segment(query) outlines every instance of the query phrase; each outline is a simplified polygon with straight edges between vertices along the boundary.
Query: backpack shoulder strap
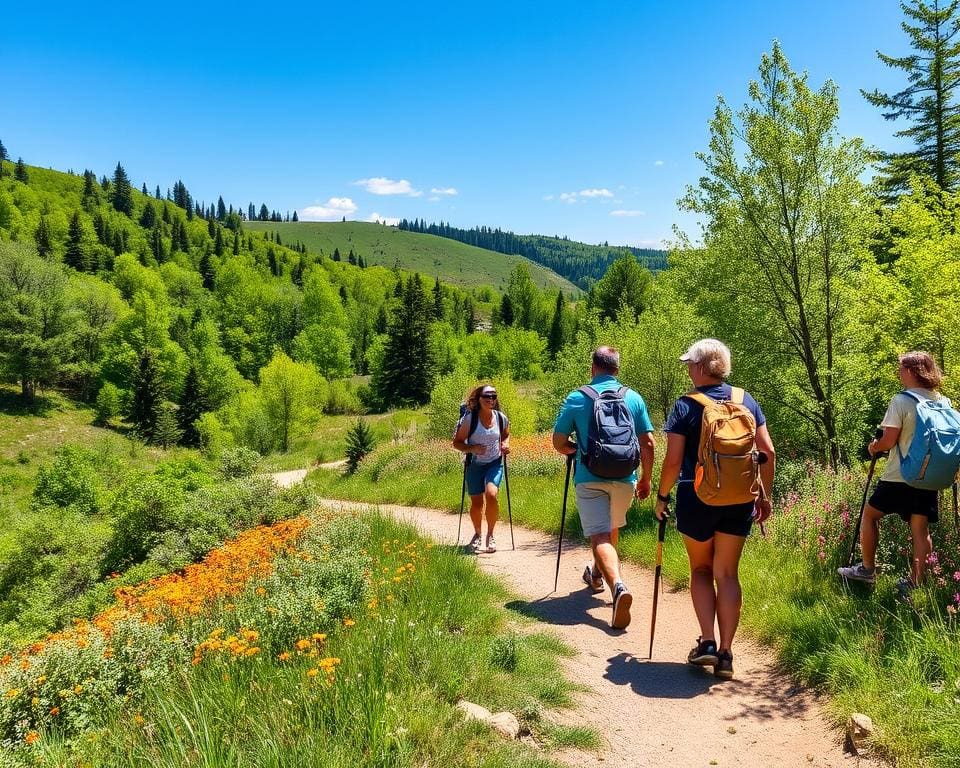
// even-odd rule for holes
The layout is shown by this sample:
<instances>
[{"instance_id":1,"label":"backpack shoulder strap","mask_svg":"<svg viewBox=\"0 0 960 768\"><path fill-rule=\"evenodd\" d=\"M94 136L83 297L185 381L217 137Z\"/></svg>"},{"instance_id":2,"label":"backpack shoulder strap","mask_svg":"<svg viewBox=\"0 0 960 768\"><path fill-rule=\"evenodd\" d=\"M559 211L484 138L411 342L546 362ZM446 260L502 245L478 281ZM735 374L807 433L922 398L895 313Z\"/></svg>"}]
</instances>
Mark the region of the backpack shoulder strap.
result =
<instances>
[{"instance_id":1,"label":"backpack shoulder strap","mask_svg":"<svg viewBox=\"0 0 960 768\"><path fill-rule=\"evenodd\" d=\"M926 401L918 394L905 389L899 393L907 396L914 400L919 404Z\"/></svg>"},{"instance_id":2,"label":"backpack shoulder strap","mask_svg":"<svg viewBox=\"0 0 960 768\"><path fill-rule=\"evenodd\" d=\"M577 391L585 395L591 402L597 400L599 396L598 391L589 385L585 385L580 387Z\"/></svg>"},{"instance_id":3,"label":"backpack shoulder strap","mask_svg":"<svg viewBox=\"0 0 960 768\"><path fill-rule=\"evenodd\" d=\"M625 400L627 393L631 390L626 386L621 386L617 391L617 397Z\"/></svg>"},{"instance_id":4,"label":"backpack shoulder strap","mask_svg":"<svg viewBox=\"0 0 960 768\"><path fill-rule=\"evenodd\" d=\"M476 430L479 422L479 408L471 410L470 417L470 428L468 434L468 440Z\"/></svg>"},{"instance_id":5,"label":"backpack shoulder strap","mask_svg":"<svg viewBox=\"0 0 960 768\"><path fill-rule=\"evenodd\" d=\"M731 395L730 402L734 403L739 405L744 403L745 391L743 388L737 387L731 387Z\"/></svg>"},{"instance_id":6,"label":"backpack shoulder strap","mask_svg":"<svg viewBox=\"0 0 960 768\"><path fill-rule=\"evenodd\" d=\"M701 392L695 390L684 395L686 397L701 405L705 408L715 403L713 399Z\"/></svg>"},{"instance_id":7,"label":"backpack shoulder strap","mask_svg":"<svg viewBox=\"0 0 960 768\"><path fill-rule=\"evenodd\" d=\"M500 410L496 410L496 415L501 439L503 434L505 421L505 416Z\"/></svg>"}]
</instances>

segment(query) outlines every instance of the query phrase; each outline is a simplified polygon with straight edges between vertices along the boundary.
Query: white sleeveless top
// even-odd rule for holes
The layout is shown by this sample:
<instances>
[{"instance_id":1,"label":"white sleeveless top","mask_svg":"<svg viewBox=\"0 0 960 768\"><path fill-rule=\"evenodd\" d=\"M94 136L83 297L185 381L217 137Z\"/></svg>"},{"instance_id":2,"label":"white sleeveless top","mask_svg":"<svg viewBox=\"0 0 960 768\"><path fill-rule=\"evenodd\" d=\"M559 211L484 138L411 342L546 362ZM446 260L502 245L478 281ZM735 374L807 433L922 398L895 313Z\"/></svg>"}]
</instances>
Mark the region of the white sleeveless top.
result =
<instances>
[{"instance_id":1,"label":"white sleeveless top","mask_svg":"<svg viewBox=\"0 0 960 768\"><path fill-rule=\"evenodd\" d=\"M476 430L466 441L466 445L483 445L486 449L484 453L479 455L474 455L472 460L480 464L488 464L496 461L501 458L499 419L494 411L491 427L485 427L482 418L478 418ZM469 413L465 418L470 419ZM507 419L504 417L505 425Z\"/></svg>"}]
</instances>

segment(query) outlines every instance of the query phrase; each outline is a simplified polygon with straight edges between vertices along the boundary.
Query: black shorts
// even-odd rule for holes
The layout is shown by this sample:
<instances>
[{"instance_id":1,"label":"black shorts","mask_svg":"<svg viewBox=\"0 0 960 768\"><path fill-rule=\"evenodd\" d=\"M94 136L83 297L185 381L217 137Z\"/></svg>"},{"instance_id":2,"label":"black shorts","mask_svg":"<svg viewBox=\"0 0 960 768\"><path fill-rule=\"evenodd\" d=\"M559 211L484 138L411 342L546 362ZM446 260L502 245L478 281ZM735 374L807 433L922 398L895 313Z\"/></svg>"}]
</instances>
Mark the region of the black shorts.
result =
<instances>
[{"instance_id":1,"label":"black shorts","mask_svg":"<svg viewBox=\"0 0 960 768\"><path fill-rule=\"evenodd\" d=\"M709 541L717 532L746 538L752 528L754 504L750 503L724 506L714 506L703 503L696 494L692 482L681 482L677 487L676 511L677 529L683 534L700 542Z\"/></svg>"},{"instance_id":2,"label":"black shorts","mask_svg":"<svg viewBox=\"0 0 960 768\"><path fill-rule=\"evenodd\" d=\"M904 482L888 481L880 480L869 500L869 504L884 514L896 514L908 524L912 515L919 515L926 516L931 523L937 522L939 518L937 491L915 488Z\"/></svg>"}]
</instances>

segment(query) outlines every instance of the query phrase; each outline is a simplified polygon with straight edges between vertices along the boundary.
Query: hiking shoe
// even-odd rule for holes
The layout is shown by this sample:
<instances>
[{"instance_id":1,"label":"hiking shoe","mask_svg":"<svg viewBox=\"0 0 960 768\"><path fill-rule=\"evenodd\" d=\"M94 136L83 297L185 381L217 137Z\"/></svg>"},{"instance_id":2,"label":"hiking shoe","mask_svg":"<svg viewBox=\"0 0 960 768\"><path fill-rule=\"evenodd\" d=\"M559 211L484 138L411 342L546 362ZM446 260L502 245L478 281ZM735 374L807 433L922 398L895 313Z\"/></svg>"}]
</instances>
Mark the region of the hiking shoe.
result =
<instances>
[{"instance_id":1,"label":"hiking shoe","mask_svg":"<svg viewBox=\"0 0 960 768\"><path fill-rule=\"evenodd\" d=\"M718 655L717 646L715 640L705 640L698 638L697 645L688 653L688 662L695 665L702 666L716 665L718 662Z\"/></svg>"},{"instance_id":2,"label":"hiking shoe","mask_svg":"<svg viewBox=\"0 0 960 768\"><path fill-rule=\"evenodd\" d=\"M714 666L714 675L719 678L728 680L733 678L734 674L733 665L733 654L728 650L724 651L719 651L717 655L717 660Z\"/></svg>"},{"instance_id":3,"label":"hiking shoe","mask_svg":"<svg viewBox=\"0 0 960 768\"><path fill-rule=\"evenodd\" d=\"M615 629L625 629L631 622L630 610L632 603L632 595L622 582L618 582L615 588L613 600L613 608L611 622L611 627Z\"/></svg>"},{"instance_id":4,"label":"hiking shoe","mask_svg":"<svg viewBox=\"0 0 960 768\"><path fill-rule=\"evenodd\" d=\"M845 580L851 580L863 582L869 584L874 584L876 579L876 569L866 569L862 562L852 566L842 567L837 569L838 574Z\"/></svg>"},{"instance_id":5,"label":"hiking shoe","mask_svg":"<svg viewBox=\"0 0 960 768\"><path fill-rule=\"evenodd\" d=\"M902 601L906 602L910 602L912 592L917 589L917 585L915 585L909 577L903 577L897 582L896 586L897 598Z\"/></svg>"},{"instance_id":6,"label":"hiking shoe","mask_svg":"<svg viewBox=\"0 0 960 768\"><path fill-rule=\"evenodd\" d=\"M482 538L480 534L474 534L474 535L469 544L469 548L475 553L479 553L482 548Z\"/></svg>"},{"instance_id":7,"label":"hiking shoe","mask_svg":"<svg viewBox=\"0 0 960 768\"><path fill-rule=\"evenodd\" d=\"M604 591L604 584L602 575L597 575L595 579L591 565L587 564L582 575L583 582L591 589L593 593L599 593Z\"/></svg>"},{"instance_id":8,"label":"hiking shoe","mask_svg":"<svg viewBox=\"0 0 960 768\"><path fill-rule=\"evenodd\" d=\"M497 547L496 542L493 536L489 535L487 538L487 552L492 553L497 552Z\"/></svg>"}]
</instances>

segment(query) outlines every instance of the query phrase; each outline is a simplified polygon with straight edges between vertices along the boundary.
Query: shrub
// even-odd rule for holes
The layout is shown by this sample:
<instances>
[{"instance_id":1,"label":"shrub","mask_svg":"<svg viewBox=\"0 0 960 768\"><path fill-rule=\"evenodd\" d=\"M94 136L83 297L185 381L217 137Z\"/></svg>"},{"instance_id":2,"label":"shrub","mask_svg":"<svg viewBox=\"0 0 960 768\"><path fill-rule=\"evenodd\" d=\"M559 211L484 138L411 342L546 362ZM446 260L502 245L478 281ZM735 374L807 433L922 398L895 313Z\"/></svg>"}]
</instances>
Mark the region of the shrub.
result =
<instances>
[{"instance_id":1,"label":"shrub","mask_svg":"<svg viewBox=\"0 0 960 768\"><path fill-rule=\"evenodd\" d=\"M370 428L362 419L358 419L348 433L346 439L347 445L346 449L348 472L354 473L362 459L373 450L375 442Z\"/></svg>"},{"instance_id":2,"label":"shrub","mask_svg":"<svg viewBox=\"0 0 960 768\"><path fill-rule=\"evenodd\" d=\"M518 663L519 649L519 645L515 634L503 635L494 638L491 644L490 661L492 666L508 672L513 672L516 668Z\"/></svg>"},{"instance_id":3,"label":"shrub","mask_svg":"<svg viewBox=\"0 0 960 768\"><path fill-rule=\"evenodd\" d=\"M195 421L195 426L199 435L201 450L208 456L218 456L224 448L232 444L233 436L223 425L216 415L206 411Z\"/></svg>"},{"instance_id":4,"label":"shrub","mask_svg":"<svg viewBox=\"0 0 960 768\"><path fill-rule=\"evenodd\" d=\"M52 506L69 509L88 515L98 513L104 489L95 469L94 458L90 450L77 446L65 446L59 449L53 462L49 465L40 467L37 476L37 481L33 494L34 507Z\"/></svg>"},{"instance_id":5,"label":"shrub","mask_svg":"<svg viewBox=\"0 0 960 768\"><path fill-rule=\"evenodd\" d=\"M111 382L105 382L97 394L95 406L96 418L96 423L100 425L105 425L122 412L122 393L120 389Z\"/></svg>"},{"instance_id":6,"label":"shrub","mask_svg":"<svg viewBox=\"0 0 960 768\"><path fill-rule=\"evenodd\" d=\"M339 415L359 415L367 411L359 394L359 388L354 389L347 380L334 380L329 383L326 401L324 407L324 413Z\"/></svg>"},{"instance_id":7,"label":"shrub","mask_svg":"<svg viewBox=\"0 0 960 768\"><path fill-rule=\"evenodd\" d=\"M240 446L224 449L219 455L219 474L226 479L230 479L250 476L257 470L261 457L259 453L247 447Z\"/></svg>"}]
</instances>

